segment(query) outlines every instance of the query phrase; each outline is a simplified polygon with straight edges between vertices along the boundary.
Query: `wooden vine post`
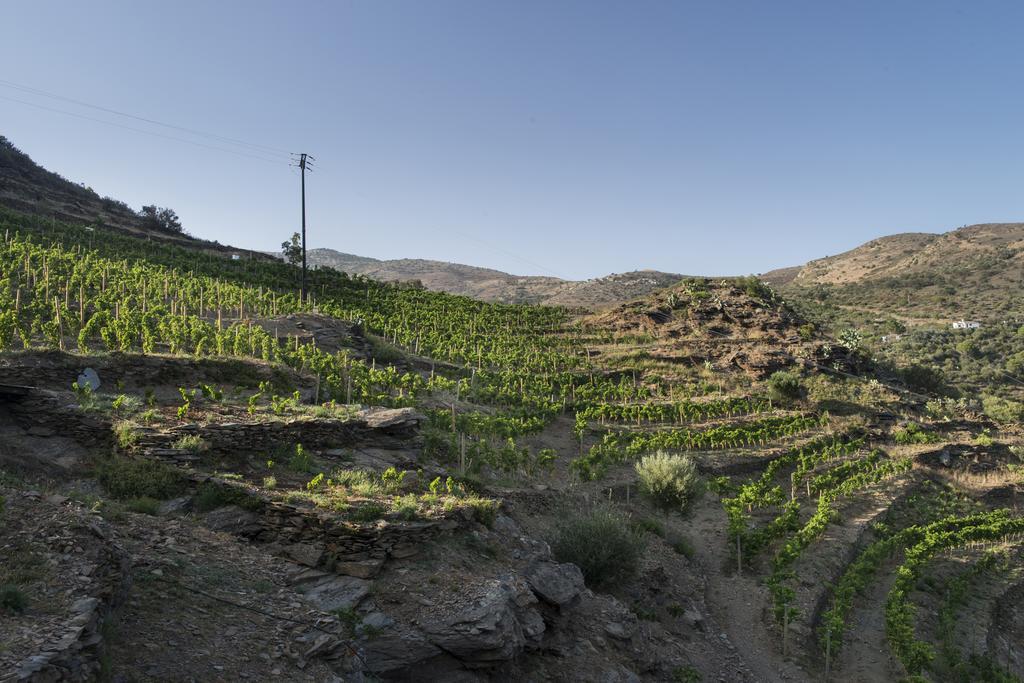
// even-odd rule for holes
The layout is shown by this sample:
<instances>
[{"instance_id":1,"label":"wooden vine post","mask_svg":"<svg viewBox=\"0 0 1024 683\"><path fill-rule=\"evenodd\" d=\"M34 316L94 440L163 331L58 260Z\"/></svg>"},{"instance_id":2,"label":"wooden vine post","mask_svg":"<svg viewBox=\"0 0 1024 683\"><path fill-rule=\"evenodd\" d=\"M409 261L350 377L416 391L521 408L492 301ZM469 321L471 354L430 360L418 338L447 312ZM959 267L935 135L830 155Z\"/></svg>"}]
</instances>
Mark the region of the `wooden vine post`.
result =
<instances>
[{"instance_id":1,"label":"wooden vine post","mask_svg":"<svg viewBox=\"0 0 1024 683\"><path fill-rule=\"evenodd\" d=\"M54 311L58 329L58 346L59 350L64 351L63 329L58 297L54 296L53 301Z\"/></svg>"},{"instance_id":2,"label":"wooden vine post","mask_svg":"<svg viewBox=\"0 0 1024 683\"><path fill-rule=\"evenodd\" d=\"M787 605L783 615L782 646L782 651L783 657L787 655L788 628L790 616L790 611Z\"/></svg>"},{"instance_id":3,"label":"wooden vine post","mask_svg":"<svg viewBox=\"0 0 1024 683\"><path fill-rule=\"evenodd\" d=\"M826 638L825 649L825 663L824 680L827 683L830 676L831 654L831 628L826 628L825 634Z\"/></svg>"},{"instance_id":4,"label":"wooden vine post","mask_svg":"<svg viewBox=\"0 0 1024 683\"><path fill-rule=\"evenodd\" d=\"M742 575L742 556L741 541L741 537L738 533L736 538L737 558L737 575L740 576Z\"/></svg>"}]
</instances>

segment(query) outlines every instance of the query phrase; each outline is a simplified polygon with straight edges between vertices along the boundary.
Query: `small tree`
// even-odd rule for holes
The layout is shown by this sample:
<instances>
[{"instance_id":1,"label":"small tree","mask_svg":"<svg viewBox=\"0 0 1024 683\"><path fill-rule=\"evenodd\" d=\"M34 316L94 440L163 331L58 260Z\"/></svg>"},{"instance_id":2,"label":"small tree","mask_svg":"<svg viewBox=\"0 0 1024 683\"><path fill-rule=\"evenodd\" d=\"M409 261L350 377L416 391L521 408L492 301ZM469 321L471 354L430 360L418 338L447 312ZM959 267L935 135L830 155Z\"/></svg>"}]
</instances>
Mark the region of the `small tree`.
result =
<instances>
[{"instance_id":1,"label":"small tree","mask_svg":"<svg viewBox=\"0 0 1024 683\"><path fill-rule=\"evenodd\" d=\"M290 239L283 242L281 246L283 256L287 262L293 265L299 265L302 261L302 247L300 233L294 232Z\"/></svg>"},{"instance_id":2,"label":"small tree","mask_svg":"<svg viewBox=\"0 0 1024 683\"><path fill-rule=\"evenodd\" d=\"M145 228L164 231L176 232L181 233L183 229L179 218L174 210L165 207L163 208L152 205L147 206L143 206L139 214Z\"/></svg>"},{"instance_id":3,"label":"small tree","mask_svg":"<svg viewBox=\"0 0 1024 683\"><path fill-rule=\"evenodd\" d=\"M666 509L676 509L683 510L687 508L698 488L699 479L696 464L689 455L668 454L659 450L656 454L644 456L635 466L642 492L656 504Z\"/></svg>"}]
</instances>

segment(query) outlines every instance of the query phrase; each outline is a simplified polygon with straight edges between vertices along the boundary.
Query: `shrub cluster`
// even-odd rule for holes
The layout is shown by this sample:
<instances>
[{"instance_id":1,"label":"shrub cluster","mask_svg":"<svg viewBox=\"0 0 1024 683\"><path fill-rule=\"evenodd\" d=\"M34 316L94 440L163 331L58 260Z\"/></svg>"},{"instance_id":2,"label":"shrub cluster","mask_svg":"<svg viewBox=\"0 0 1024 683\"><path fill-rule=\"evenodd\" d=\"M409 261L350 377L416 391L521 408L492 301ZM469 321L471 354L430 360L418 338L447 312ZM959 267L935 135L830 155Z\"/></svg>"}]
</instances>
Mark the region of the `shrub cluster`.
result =
<instances>
[{"instance_id":1,"label":"shrub cluster","mask_svg":"<svg viewBox=\"0 0 1024 683\"><path fill-rule=\"evenodd\" d=\"M552 546L553 553L559 561L572 563L579 566L588 585L596 589L604 589L632 578L636 574L643 545L643 539L625 517L609 508L600 507L590 511L571 515L558 528Z\"/></svg>"},{"instance_id":2,"label":"shrub cluster","mask_svg":"<svg viewBox=\"0 0 1024 683\"><path fill-rule=\"evenodd\" d=\"M96 473L99 481L112 497L122 500L147 497L159 500L167 499L179 494L185 489L186 482L181 474L171 466L151 460L114 456L103 460L96 466Z\"/></svg>"},{"instance_id":3,"label":"shrub cluster","mask_svg":"<svg viewBox=\"0 0 1024 683\"><path fill-rule=\"evenodd\" d=\"M773 400L785 403L796 401L802 398L804 394L804 389L798 375L792 372L782 371L777 371L770 376L768 382L768 386L770 394Z\"/></svg>"}]
</instances>

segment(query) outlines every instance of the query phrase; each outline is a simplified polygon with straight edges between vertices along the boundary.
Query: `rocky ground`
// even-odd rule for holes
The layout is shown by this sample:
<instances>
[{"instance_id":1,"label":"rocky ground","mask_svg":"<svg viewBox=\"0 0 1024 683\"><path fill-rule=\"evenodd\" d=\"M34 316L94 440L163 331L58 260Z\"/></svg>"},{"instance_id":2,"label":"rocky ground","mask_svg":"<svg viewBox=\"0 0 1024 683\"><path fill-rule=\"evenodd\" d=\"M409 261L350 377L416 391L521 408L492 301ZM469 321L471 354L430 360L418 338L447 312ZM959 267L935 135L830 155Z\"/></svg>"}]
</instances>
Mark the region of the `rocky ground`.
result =
<instances>
[{"instance_id":1,"label":"rocky ground","mask_svg":"<svg viewBox=\"0 0 1024 683\"><path fill-rule=\"evenodd\" d=\"M447 472L442 464L422 460L421 417L411 409L249 415L243 404L217 403L187 422L172 417L174 406L157 403L152 421L127 448L110 437L117 415L80 409L62 385L68 362L55 354L4 362L22 382L36 380L45 387L0 391L0 469L21 474L0 479L0 585L17 584L26 602L0 619L0 680L221 681L253 680L338 681L390 680L501 681L812 681L820 676L820 662L801 653L814 651L812 620L827 591L877 521L929 482L945 477L978 498L997 496L1012 503L1019 492L1008 467L1015 450L976 444L967 425L947 425L951 445L918 444L891 449L916 463L914 472L840 503L838 518L798 560L795 604L805 616L791 625L791 648L784 655L764 578L770 552L742 572L735 572L721 499L708 490L684 512L665 512L638 494L632 464L616 465L599 481L579 482L563 458L538 476L494 478L482 486L479 510L456 494L405 517L387 508L399 496L423 497L426 482ZM643 553L635 575L599 589L587 586L578 567L556 561L549 544L568 515L609 502L643 533ZM846 645L835 665L833 680L888 680L900 672L885 643L883 605L888 582L878 581L851 615ZM310 470L270 468L266 454L302 438L318 468L409 469L408 480L388 493L365 491L325 505L307 485ZM180 490L161 501L116 497L97 480L97 466L120 449L122 458L167 463L188 473ZM805 433L755 448L724 449L693 454L707 479L725 474L745 478L815 434ZM96 366L123 387L155 387L168 395L186 366L162 368L154 357L118 364L98 357ZM572 455L579 449L570 421L561 417L526 442ZM988 607L979 643L994 637L996 622L1017 633L1016 613ZM273 381L271 370L255 362L238 375L249 381ZM995 603L1018 588L997 584L983 600ZM199 364L211 382L230 371L216 364ZM199 437L201 451L180 446L181 437ZM841 416L828 427L834 433L854 424ZM1017 649L997 643L1011 665ZM359 512L381 503L381 511L364 519Z\"/></svg>"}]
</instances>

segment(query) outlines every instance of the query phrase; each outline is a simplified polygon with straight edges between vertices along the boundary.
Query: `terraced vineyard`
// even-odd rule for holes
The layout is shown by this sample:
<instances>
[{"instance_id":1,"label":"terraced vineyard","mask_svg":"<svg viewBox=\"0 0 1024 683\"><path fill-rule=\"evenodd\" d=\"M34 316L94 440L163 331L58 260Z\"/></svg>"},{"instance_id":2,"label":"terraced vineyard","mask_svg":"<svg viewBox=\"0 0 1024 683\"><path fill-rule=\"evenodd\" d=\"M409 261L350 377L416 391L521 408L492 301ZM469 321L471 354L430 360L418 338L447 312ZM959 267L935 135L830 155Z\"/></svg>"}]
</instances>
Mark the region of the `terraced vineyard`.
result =
<instances>
[{"instance_id":1,"label":"terraced vineyard","mask_svg":"<svg viewBox=\"0 0 1024 683\"><path fill-rule=\"evenodd\" d=\"M854 345L823 338L756 279L688 280L646 299L597 314L556 308L489 304L321 269L311 272L309 300L297 298L297 270L275 260L240 260L4 211L0 215L0 434L0 492L21 520L0 533L2 547L38 561L3 568L4 612L0 669L87 678L101 670L156 681L183 665L191 678L323 680L330 674L404 680L427 667L437 676L478 680L637 680L1018 680L1024 672L1020 553L1024 519L1017 510L1024 442L1019 425L996 424L892 385ZM52 610L93 626L69 641L42 601L64 579L51 568L73 560L75 543L103 551L88 561L111 570L107 587L84 585L75 605L92 598L88 620L59 600ZM49 542L27 522L33 509L97 528L96 543ZM177 659L138 644L172 640L178 623L189 623L214 657ZM279 627L236 636L257 614ZM260 585L235 576L230 557L247 566ZM66 646L39 654L39 636ZM109 628L111 609L128 628ZM88 365L102 383L78 376Z\"/></svg>"}]
</instances>

